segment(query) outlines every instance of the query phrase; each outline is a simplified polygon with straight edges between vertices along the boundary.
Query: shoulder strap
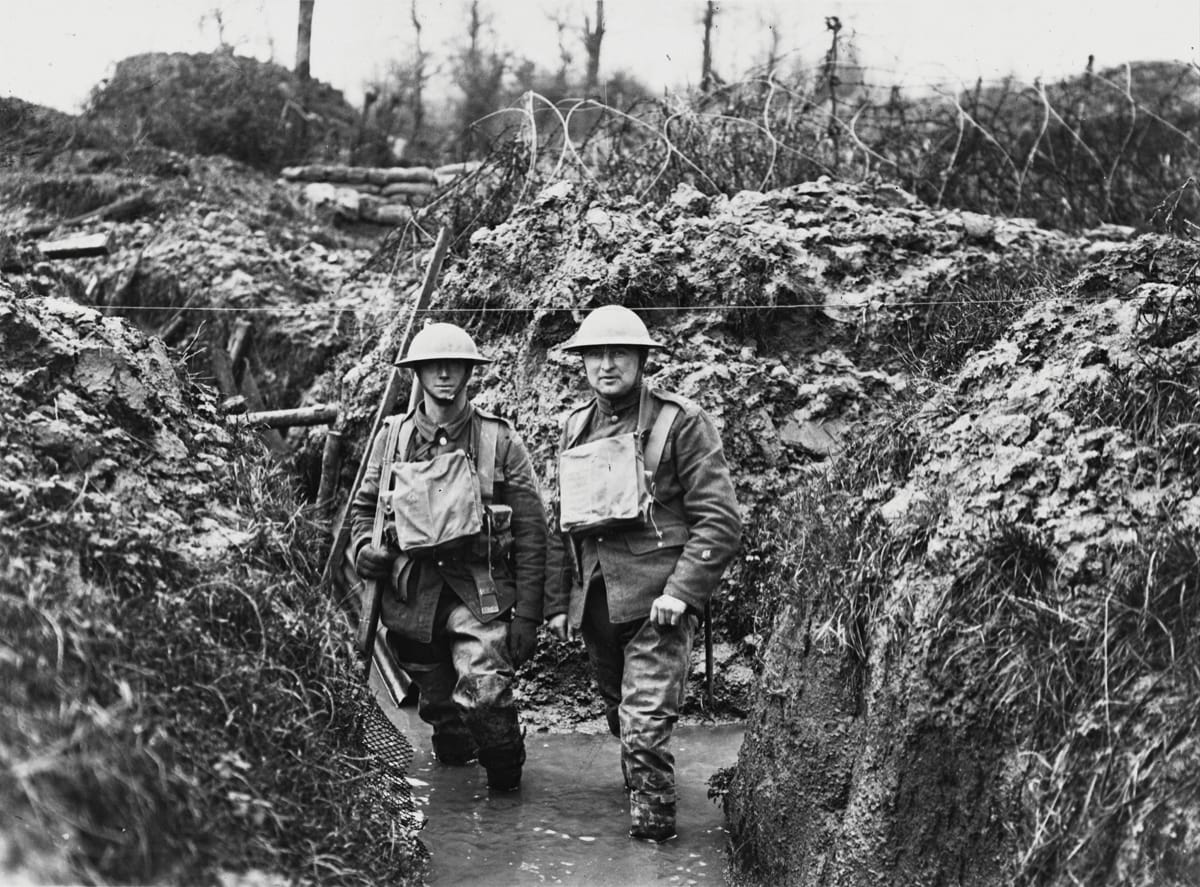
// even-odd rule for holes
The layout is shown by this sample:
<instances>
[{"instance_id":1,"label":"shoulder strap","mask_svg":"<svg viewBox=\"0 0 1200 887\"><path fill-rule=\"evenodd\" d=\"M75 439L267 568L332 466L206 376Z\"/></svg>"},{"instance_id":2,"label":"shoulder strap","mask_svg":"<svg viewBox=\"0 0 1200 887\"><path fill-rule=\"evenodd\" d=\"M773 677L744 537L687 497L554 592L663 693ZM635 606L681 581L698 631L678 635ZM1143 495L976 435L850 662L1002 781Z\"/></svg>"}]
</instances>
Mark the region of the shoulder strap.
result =
<instances>
[{"instance_id":1,"label":"shoulder strap","mask_svg":"<svg viewBox=\"0 0 1200 887\"><path fill-rule=\"evenodd\" d=\"M481 497L485 501L489 501L493 498L495 477L495 464L499 429L501 424L501 420L481 416L479 439L476 454L476 473L479 481Z\"/></svg>"},{"instance_id":2,"label":"shoulder strap","mask_svg":"<svg viewBox=\"0 0 1200 887\"><path fill-rule=\"evenodd\" d=\"M407 417L391 416L384 420L387 431L387 439L382 458L379 482L379 496L376 506L372 531L372 543L377 546L382 544L383 529L385 518L385 504L392 485L391 466L398 453L401 461L406 460L408 444L411 439L414 423L406 421Z\"/></svg>"},{"instance_id":3,"label":"shoulder strap","mask_svg":"<svg viewBox=\"0 0 1200 887\"><path fill-rule=\"evenodd\" d=\"M644 468L649 478L653 478L659 466L666 444L667 436L674 421L681 410L677 404L666 402L661 408L649 433L644 446Z\"/></svg>"},{"instance_id":4,"label":"shoulder strap","mask_svg":"<svg viewBox=\"0 0 1200 887\"><path fill-rule=\"evenodd\" d=\"M586 428L589 418L595 408L595 401L593 400L569 414L564 425L562 449L567 449L573 446Z\"/></svg>"}]
</instances>

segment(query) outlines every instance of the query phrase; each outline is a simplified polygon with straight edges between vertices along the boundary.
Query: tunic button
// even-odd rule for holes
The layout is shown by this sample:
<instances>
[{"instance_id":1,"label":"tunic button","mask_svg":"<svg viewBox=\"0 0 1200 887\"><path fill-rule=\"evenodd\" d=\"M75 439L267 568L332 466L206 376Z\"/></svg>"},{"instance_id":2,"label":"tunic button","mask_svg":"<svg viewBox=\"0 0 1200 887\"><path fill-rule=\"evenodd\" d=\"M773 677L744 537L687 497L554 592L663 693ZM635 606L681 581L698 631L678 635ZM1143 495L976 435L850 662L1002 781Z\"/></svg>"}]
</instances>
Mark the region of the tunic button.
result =
<instances>
[{"instance_id":1,"label":"tunic button","mask_svg":"<svg viewBox=\"0 0 1200 887\"><path fill-rule=\"evenodd\" d=\"M444 561L442 560L438 560L437 562L437 566L440 567L444 566Z\"/></svg>"},{"instance_id":2,"label":"tunic button","mask_svg":"<svg viewBox=\"0 0 1200 887\"><path fill-rule=\"evenodd\" d=\"M604 537L602 536L598 536L597 539L597 541L601 543L604 542Z\"/></svg>"},{"instance_id":3,"label":"tunic button","mask_svg":"<svg viewBox=\"0 0 1200 887\"><path fill-rule=\"evenodd\" d=\"M618 422L618 418L619 418L616 414L612 414L610 418L610 423L614 423Z\"/></svg>"}]
</instances>

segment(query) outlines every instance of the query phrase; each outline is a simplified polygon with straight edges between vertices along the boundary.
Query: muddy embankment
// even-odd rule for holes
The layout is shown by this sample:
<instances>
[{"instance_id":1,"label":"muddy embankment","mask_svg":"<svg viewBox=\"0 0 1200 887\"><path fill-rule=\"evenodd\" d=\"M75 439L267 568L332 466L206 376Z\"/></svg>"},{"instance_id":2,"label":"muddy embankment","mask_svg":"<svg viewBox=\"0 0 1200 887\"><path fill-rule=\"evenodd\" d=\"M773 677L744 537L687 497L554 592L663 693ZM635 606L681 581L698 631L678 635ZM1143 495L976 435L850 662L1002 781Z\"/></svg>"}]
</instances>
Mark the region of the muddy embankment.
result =
<instances>
[{"instance_id":1,"label":"muddy embankment","mask_svg":"<svg viewBox=\"0 0 1200 887\"><path fill-rule=\"evenodd\" d=\"M577 365L554 349L593 306L616 301L640 310L671 351L655 361L650 380L700 401L719 421L748 526L745 548L716 601L720 711L748 715L748 738L725 795L740 873L772 884L1004 883L1017 873L1063 868L1045 834L1095 827L1122 860L1138 860L1137 834L1189 841L1185 806L1130 807L1115 820L1093 806L1055 807L1114 735L1164 732L1154 759L1162 786L1191 788L1179 771L1191 738L1178 736L1178 672L1139 673L1131 661L1177 662L1185 607L1144 621L1167 626L1144 656L1137 624L1100 644L1078 626L1113 626L1109 577L1131 550L1175 553L1154 562L1187 563L1177 540L1196 530L1194 415L1172 392L1195 389L1195 329L1186 250L1151 240L1125 246L1049 233L1028 222L929 209L894 187L818 181L763 194L710 199L684 186L662 207L606 198L566 184L551 186L502 225L474 233L465 260L449 265L433 302L434 316L468 325L495 361L476 380L477 401L513 419L527 440L546 490L553 486L557 423L585 393ZM339 490L344 497L406 315L400 297L417 273L404 264L396 278L346 273L366 259L365 245L326 228L267 180L187 160L151 202L157 211L111 223L113 258L51 266L20 256L23 294L69 296L112 308L153 305L124 313L196 357L201 341L224 345L237 318L255 318L256 376L278 406L335 401L349 442ZM835 467L840 454L900 413L911 417L912 469L871 491L860 517L900 541L861 624L865 643L851 656L826 627L828 602L791 588L774 623L755 621L759 599L775 594L780 546L772 534L795 491ZM949 377L915 383L902 344L919 340L934 307L969 284L1042 263L1089 262L1088 270ZM96 478L98 453L74 452L104 434L109 419L88 407L82 439L58 426L72 403L43 403L38 417L14 425L31 456L6 461L5 483L61 489L62 513L93 491L61 478ZM553 730L596 716L580 651L547 641L522 676L530 724ZM189 545L202 526L228 536L216 504L224 500L199 481L155 491L154 512L181 514ZM1097 696L1090 676L1118 640L1130 640L1120 711L1110 681ZM320 463L319 434L288 434L300 468ZM70 303L29 299L24 306L55 328ZM1162 432L1130 394L1148 390L1175 430ZM1126 575L1120 613L1132 620L1138 593L1156 599ZM995 592L1014 571L1036 592ZM194 474L204 452L176 432ZM204 325L188 321L191 306L221 309ZM1107 790L1139 790L1146 783L1111 776ZM181 455L152 422L146 440ZM1067 680L1076 695L1038 697ZM96 370L120 379L124 358ZM131 350L154 356L162 347L144 340ZM121 326L122 321L89 315L86 323ZM103 176L71 167L61 177ZM13 366L34 382L37 367ZM1046 659L1069 663L1065 678Z\"/></svg>"}]
</instances>

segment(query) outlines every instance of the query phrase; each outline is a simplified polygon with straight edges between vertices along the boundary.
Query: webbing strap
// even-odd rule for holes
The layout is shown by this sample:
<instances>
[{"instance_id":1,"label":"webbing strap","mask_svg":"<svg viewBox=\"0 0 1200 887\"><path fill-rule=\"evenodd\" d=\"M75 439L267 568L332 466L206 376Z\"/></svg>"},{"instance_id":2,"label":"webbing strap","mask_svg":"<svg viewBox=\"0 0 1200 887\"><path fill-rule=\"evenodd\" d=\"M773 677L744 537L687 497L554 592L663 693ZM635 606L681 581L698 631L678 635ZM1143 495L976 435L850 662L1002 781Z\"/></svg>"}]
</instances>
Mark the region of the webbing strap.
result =
<instances>
[{"instance_id":1,"label":"webbing strap","mask_svg":"<svg viewBox=\"0 0 1200 887\"><path fill-rule=\"evenodd\" d=\"M666 444L667 435L676 417L680 412L680 407L676 404L667 402L663 405L659 412L646 440L644 448L644 467L647 477L653 479L661 460Z\"/></svg>"},{"instance_id":2,"label":"webbing strap","mask_svg":"<svg viewBox=\"0 0 1200 887\"><path fill-rule=\"evenodd\" d=\"M595 409L594 400L591 404L568 417L564 430L563 449L567 449L576 445L580 437L586 429L591 416Z\"/></svg>"},{"instance_id":3,"label":"webbing strap","mask_svg":"<svg viewBox=\"0 0 1200 887\"><path fill-rule=\"evenodd\" d=\"M476 461L481 497L484 501L489 501L493 498L495 474L495 464L499 426L499 422L481 418L480 435Z\"/></svg>"},{"instance_id":4,"label":"webbing strap","mask_svg":"<svg viewBox=\"0 0 1200 887\"><path fill-rule=\"evenodd\" d=\"M379 494L374 516L372 535L372 544L378 547L382 545L385 516L385 504L392 485L391 466L397 450L398 441L402 435L402 428L409 426L404 445L407 450L407 442L411 435L411 423L406 423L403 418L393 416L385 420L388 432L387 440L382 459L379 480Z\"/></svg>"}]
</instances>

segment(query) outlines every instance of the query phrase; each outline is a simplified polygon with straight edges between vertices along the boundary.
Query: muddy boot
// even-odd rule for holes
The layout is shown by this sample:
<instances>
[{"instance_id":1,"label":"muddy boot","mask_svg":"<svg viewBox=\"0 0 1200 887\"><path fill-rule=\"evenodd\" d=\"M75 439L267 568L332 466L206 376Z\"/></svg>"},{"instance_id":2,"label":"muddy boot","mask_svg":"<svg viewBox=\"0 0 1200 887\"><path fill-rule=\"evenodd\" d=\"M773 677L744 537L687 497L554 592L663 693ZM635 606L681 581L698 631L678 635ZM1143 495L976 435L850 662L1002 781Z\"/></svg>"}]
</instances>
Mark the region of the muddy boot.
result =
<instances>
[{"instance_id":1,"label":"muddy boot","mask_svg":"<svg viewBox=\"0 0 1200 887\"><path fill-rule=\"evenodd\" d=\"M471 763L477 758L478 754L474 741L470 736L451 735L434 735L432 739L434 754L440 763L451 766L463 766Z\"/></svg>"},{"instance_id":2,"label":"muddy boot","mask_svg":"<svg viewBox=\"0 0 1200 887\"><path fill-rule=\"evenodd\" d=\"M485 767L487 775L487 785L489 789L499 792L510 792L519 790L523 767L526 757L523 738L518 743L495 747L480 751L479 756L480 763Z\"/></svg>"},{"instance_id":3,"label":"muddy boot","mask_svg":"<svg viewBox=\"0 0 1200 887\"><path fill-rule=\"evenodd\" d=\"M665 801L656 796L634 791L630 793L630 812L631 826L629 832L630 837L653 843L662 843L676 837L675 821L676 815L676 804L672 801Z\"/></svg>"}]
</instances>

